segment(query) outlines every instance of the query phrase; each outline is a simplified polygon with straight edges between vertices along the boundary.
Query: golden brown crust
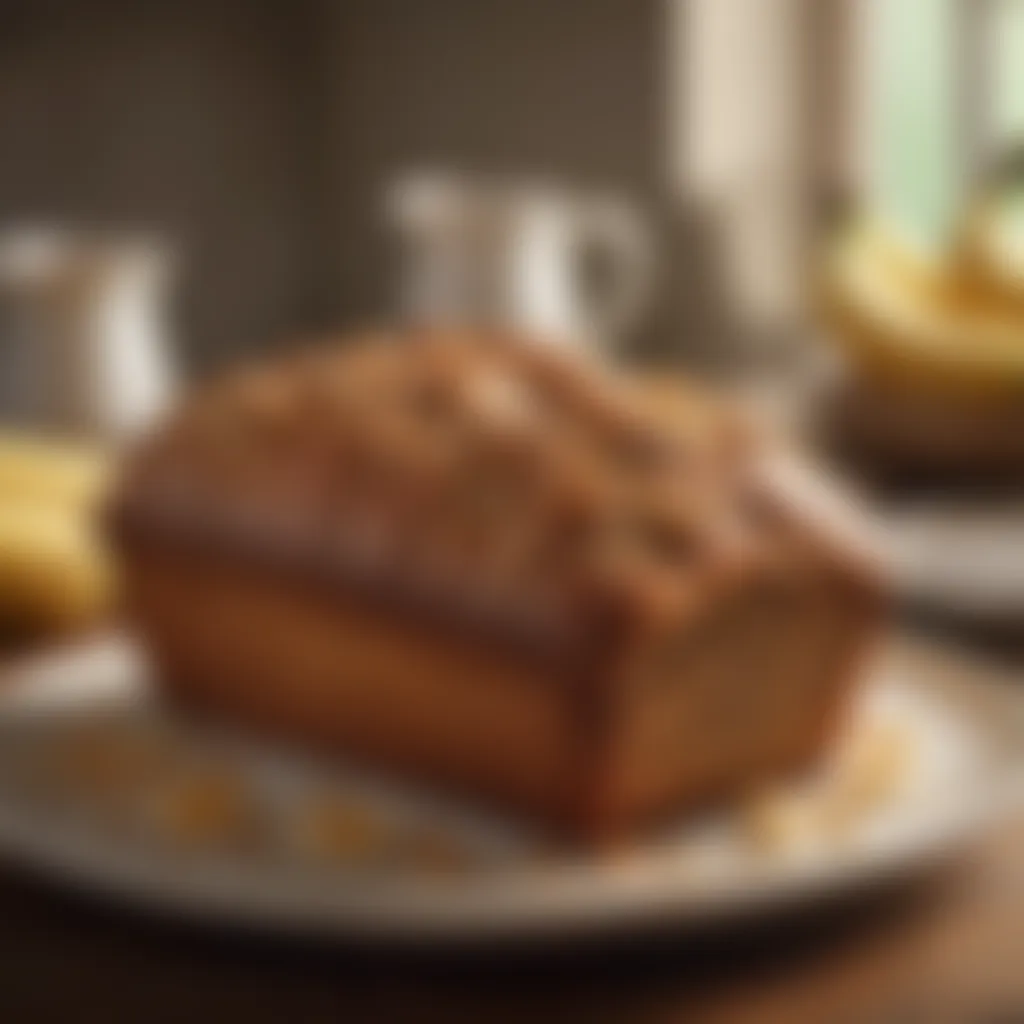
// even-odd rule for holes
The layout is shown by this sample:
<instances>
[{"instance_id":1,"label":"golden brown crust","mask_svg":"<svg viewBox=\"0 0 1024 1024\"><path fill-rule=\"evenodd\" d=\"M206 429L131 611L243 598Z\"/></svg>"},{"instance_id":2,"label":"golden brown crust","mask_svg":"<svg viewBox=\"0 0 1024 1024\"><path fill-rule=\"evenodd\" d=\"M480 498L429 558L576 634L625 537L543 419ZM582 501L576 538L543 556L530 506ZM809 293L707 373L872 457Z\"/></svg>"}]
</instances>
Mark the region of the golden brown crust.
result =
<instances>
[{"instance_id":1,"label":"golden brown crust","mask_svg":"<svg viewBox=\"0 0 1024 1024\"><path fill-rule=\"evenodd\" d=\"M590 628L596 615L605 628L609 611L631 617L668 612L708 586L737 543L753 548L767 542L762 524L743 515L754 481L740 460L724 457L732 423L727 411L705 399L694 401L686 424L655 415L629 383L608 371L536 346L430 335L321 351L232 376L198 394L138 458L117 507L121 528L238 547L250 542L253 558L292 550L296 560L328 564L334 556L343 577L363 562L381 582L396 575L394 587L419 576L442 603L467 593L529 608L548 605L579 630Z\"/></svg>"},{"instance_id":2,"label":"golden brown crust","mask_svg":"<svg viewBox=\"0 0 1024 1024\"><path fill-rule=\"evenodd\" d=\"M126 556L129 602L175 691L250 718L277 721L285 731L324 738L434 779L450 780L528 808L585 835L614 830L815 750L846 686L848 654L871 629L875 581L828 526L821 527L764 472L766 453L721 405L701 393L669 415L630 380L601 367L528 342L416 334L407 338L312 352L231 376L199 393L134 459L114 507L114 531ZM696 751L702 725L721 730L721 757L668 754L658 721L674 722ZM762 716L779 718L756 743L741 722L713 721L712 705L735 708L756 691ZM547 776L553 798L528 768L531 721L547 723ZM261 631L257 663L237 635L251 626ZM460 742L442 717L460 717L477 734ZM486 717L503 709L523 727L513 735ZM786 653L802 641L806 618L809 655L792 662ZM421 702L411 718L388 708L405 699ZM308 688L293 678L309 671ZM379 701L359 695L371 686Z\"/></svg>"}]
</instances>

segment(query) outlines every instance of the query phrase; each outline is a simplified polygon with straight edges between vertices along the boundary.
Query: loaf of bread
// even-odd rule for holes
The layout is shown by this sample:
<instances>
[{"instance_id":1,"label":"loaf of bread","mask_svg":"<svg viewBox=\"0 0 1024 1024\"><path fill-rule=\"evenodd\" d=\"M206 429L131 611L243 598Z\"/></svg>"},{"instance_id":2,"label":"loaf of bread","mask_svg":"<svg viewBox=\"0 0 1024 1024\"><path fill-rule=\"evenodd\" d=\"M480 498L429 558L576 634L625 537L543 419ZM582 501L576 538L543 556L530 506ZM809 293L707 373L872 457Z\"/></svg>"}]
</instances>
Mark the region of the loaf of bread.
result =
<instances>
[{"instance_id":1,"label":"loaf of bread","mask_svg":"<svg viewBox=\"0 0 1024 1024\"><path fill-rule=\"evenodd\" d=\"M696 390L686 390L670 412L618 372L526 341L414 333L314 350L216 381L198 394L132 458L112 510L113 534L123 558L128 609L152 654L167 693L200 708L478 797L587 840L611 837L810 761L826 744L879 616L879 585L856 545L789 480L773 448L725 407Z\"/></svg>"}]
</instances>

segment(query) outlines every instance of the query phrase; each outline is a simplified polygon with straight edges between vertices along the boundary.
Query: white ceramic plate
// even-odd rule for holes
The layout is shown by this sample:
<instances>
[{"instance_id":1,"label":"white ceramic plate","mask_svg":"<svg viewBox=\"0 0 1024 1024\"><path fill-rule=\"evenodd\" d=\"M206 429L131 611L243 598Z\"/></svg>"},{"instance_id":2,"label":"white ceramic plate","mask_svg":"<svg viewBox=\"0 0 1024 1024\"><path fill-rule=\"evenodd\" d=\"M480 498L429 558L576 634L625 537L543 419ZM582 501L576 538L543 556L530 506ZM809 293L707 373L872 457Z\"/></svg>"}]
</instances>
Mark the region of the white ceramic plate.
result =
<instances>
[{"instance_id":1,"label":"white ceramic plate","mask_svg":"<svg viewBox=\"0 0 1024 1024\"><path fill-rule=\"evenodd\" d=\"M311 934L411 940L473 940L542 935L587 935L664 924L704 925L811 903L915 870L959 849L995 818L1020 805L1024 787L1024 692L996 674L905 640L891 643L871 680L847 750L857 749L859 728L901 737L902 755L878 748L860 767L860 782L834 768L762 802L758 812L736 808L681 825L673 833L609 860L557 853L516 828L340 767L317 764L248 740L213 735L195 724L175 719L151 698L140 659L124 639L110 638L45 658L11 672L0 690L0 851L55 879L153 909L214 921ZM135 809L128 814L99 771L68 772L62 751L81 749L108 735L148 736L196 764L228 766L262 824L237 841L186 842ZM471 862L458 870L437 870L400 851L364 866L298 845L295 812L312 793L367 808L395 834L441 836ZM864 806L847 814L852 796Z\"/></svg>"},{"instance_id":2,"label":"white ceramic plate","mask_svg":"<svg viewBox=\"0 0 1024 1024\"><path fill-rule=\"evenodd\" d=\"M901 592L914 603L929 610L980 621L1024 622L1024 502L952 503L947 501L904 506L888 510L884 518L884 532L888 562L893 566Z\"/></svg>"}]
</instances>

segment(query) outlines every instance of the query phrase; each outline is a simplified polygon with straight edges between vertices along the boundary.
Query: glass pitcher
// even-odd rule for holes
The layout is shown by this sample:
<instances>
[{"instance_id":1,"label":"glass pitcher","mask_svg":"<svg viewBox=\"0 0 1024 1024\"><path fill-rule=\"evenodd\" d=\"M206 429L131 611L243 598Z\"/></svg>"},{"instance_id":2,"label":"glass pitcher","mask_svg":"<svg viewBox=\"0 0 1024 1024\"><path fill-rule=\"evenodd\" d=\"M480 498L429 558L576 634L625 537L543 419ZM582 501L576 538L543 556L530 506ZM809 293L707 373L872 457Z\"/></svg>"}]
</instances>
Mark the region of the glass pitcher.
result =
<instances>
[{"instance_id":1,"label":"glass pitcher","mask_svg":"<svg viewBox=\"0 0 1024 1024\"><path fill-rule=\"evenodd\" d=\"M0 420L28 427L107 440L122 438L137 433L163 412L173 395L175 378L167 345L164 300L170 272L170 256L164 247L142 241L50 231L16 231L0 235Z\"/></svg>"},{"instance_id":2,"label":"glass pitcher","mask_svg":"<svg viewBox=\"0 0 1024 1024\"><path fill-rule=\"evenodd\" d=\"M399 179L387 193L387 211L400 239L399 308L418 323L470 325L517 331L558 343L591 346L607 351L621 347L644 310L651 284L651 250L649 234L637 211L620 199L524 182L497 182L446 175L413 174Z\"/></svg>"}]
</instances>

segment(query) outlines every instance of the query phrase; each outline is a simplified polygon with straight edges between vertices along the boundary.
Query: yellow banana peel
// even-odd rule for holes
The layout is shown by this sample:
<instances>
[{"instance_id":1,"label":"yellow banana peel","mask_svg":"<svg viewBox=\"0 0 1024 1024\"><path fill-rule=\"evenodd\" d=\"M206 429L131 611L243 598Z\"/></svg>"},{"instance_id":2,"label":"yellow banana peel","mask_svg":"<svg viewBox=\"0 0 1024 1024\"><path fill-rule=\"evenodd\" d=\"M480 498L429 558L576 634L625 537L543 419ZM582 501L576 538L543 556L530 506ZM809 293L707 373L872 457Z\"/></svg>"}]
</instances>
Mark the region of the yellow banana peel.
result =
<instances>
[{"instance_id":1,"label":"yellow banana peel","mask_svg":"<svg viewBox=\"0 0 1024 1024\"><path fill-rule=\"evenodd\" d=\"M959 228L953 255L958 277L963 283L963 287L979 300L1018 316L1024 316L1024 205L1019 198L997 193L977 198L967 211Z\"/></svg>"},{"instance_id":2,"label":"yellow banana peel","mask_svg":"<svg viewBox=\"0 0 1024 1024\"><path fill-rule=\"evenodd\" d=\"M13 432L0 432L0 501L10 496L35 499L77 507L93 504L101 499L111 477L113 460L108 453L90 447L50 441L39 437Z\"/></svg>"},{"instance_id":3,"label":"yellow banana peel","mask_svg":"<svg viewBox=\"0 0 1024 1024\"><path fill-rule=\"evenodd\" d=\"M96 529L95 516L111 477L112 459L101 451L59 444L22 434L0 433L0 624L5 632L57 632L86 626L102 618L111 609L115 587L115 573Z\"/></svg>"},{"instance_id":4,"label":"yellow banana peel","mask_svg":"<svg viewBox=\"0 0 1024 1024\"><path fill-rule=\"evenodd\" d=\"M1024 314L975 287L969 276L961 273L955 261L944 263L926 258L878 223L863 222L841 239L827 262L823 292L826 315L850 361L867 377L926 393L974 398L983 401L1024 402Z\"/></svg>"}]
</instances>

